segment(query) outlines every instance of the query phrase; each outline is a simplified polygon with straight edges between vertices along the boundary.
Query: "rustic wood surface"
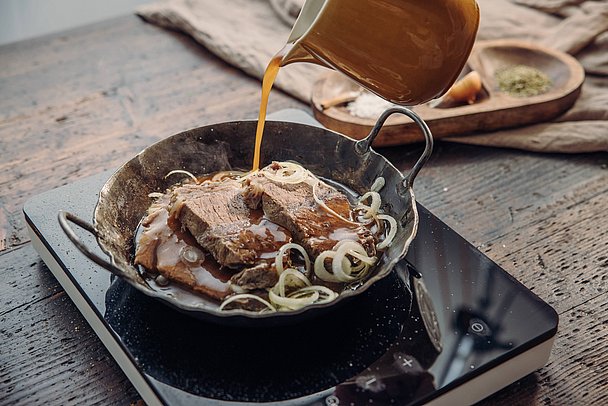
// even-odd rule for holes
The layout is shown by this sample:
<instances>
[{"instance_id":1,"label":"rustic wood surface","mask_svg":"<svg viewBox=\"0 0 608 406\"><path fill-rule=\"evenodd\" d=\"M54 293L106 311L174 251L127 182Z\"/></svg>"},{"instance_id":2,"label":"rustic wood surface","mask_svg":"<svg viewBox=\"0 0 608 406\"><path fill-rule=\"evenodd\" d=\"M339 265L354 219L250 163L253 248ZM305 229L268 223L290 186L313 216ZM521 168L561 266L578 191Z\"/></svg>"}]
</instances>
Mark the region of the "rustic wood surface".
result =
<instances>
[{"instance_id":1,"label":"rustic wood surface","mask_svg":"<svg viewBox=\"0 0 608 406\"><path fill-rule=\"evenodd\" d=\"M28 197L119 165L150 143L188 128L219 121L256 117L259 100L260 83L231 68L184 36L159 29L128 16L56 35L0 47L0 343L0 404L128 404L139 401L139 396L27 240L21 208ZM548 365L480 403L486 405L545 405L608 404L608 166L608 154L551 155L460 145L439 142L430 163L421 172L415 188L421 202L542 298L555 307L561 318L560 331ZM404 146L381 150L397 166L406 170L420 151L420 146ZM283 94L274 91L268 111L290 107L311 109Z\"/></svg>"}]
</instances>

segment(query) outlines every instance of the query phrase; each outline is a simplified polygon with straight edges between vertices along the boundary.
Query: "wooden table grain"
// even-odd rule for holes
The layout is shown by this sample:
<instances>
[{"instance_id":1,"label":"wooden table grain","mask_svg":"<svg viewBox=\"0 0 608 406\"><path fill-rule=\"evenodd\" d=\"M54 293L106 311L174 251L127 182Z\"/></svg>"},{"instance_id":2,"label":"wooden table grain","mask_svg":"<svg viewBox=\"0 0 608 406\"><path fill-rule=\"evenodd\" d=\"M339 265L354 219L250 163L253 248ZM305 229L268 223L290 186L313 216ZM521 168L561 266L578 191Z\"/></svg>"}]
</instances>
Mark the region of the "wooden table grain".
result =
<instances>
[{"instance_id":1,"label":"wooden table grain","mask_svg":"<svg viewBox=\"0 0 608 406\"><path fill-rule=\"evenodd\" d=\"M187 37L151 26L130 15L68 32L0 47L0 404L131 404L141 399L29 243L21 210L25 201L36 194L120 165L146 146L173 133L209 123L256 117L260 94L259 83L205 51ZM541 405L608 404L608 154L552 155L438 142L432 158L419 177L415 188L419 201L551 305L560 313L560 331L548 365L481 402L485 405ZM420 151L420 146L402 146L380 151L398 167L406 170ZM309 107L277 91L271 97L269 112L291 107L311 111Z\"/></svg>"}]
</instances>

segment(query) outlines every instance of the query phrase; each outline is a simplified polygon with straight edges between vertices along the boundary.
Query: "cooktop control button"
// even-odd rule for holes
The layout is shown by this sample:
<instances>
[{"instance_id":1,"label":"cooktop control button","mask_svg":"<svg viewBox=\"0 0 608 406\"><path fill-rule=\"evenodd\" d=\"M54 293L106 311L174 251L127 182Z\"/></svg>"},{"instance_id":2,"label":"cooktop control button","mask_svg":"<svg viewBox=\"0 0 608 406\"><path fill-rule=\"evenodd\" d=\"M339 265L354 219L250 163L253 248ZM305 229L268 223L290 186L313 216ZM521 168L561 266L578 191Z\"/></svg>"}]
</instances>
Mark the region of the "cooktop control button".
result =
<instances>
[{"instance_id":1,"label":"cooktop control button","mask_svg":"<svg viewBox=\"0 0 608 406\"><path fill-rule=\"evenodd\" d=\"M399 370L407 374L414 374L424 370L416 358L409 354L401 352L396 352L392 355L394 360L393 365Z\"/></svg>"},{"instance_id":2,"label":"cooktop control button","mask_svg":"<svg viewBox=\"0 0 608 406\"><path fill-rule=\"evenodd\" d=\"M483 332L484 328L484 327L481 323L477 322L475 322L471 324L471 330L476 333L480 333Z\"/></svg>"},{"instance_id":3,"label":"cooktop control button","mask_svg":"<svg viewBox=\"0 0 608 406\"><path fill-rule=\"evenodd\" d=\"M325 400L325 402L326 406L336 406L340 404L339 398L334 395L329 395Z\"/></svg>"},{"instance_id":4,"label":"cooktop control button","mask_svg":"<svg viewBox=\"0 0 608 406\"><path fill-rule=\"evenodd\" d=\"M383 391L385 387L384 383L380 379L380 378L374 375L362 375L357 377L355 381L357 386L367 391L375 393Z\"/></svg>"},{"instance_id":5,"label":"cooktop control button","mask_svg":"<svg viewBox=\"0 0 608 406\"><path fill-rule=\"evenodd\" d=\"M470 320L469 331L475 334L483 336L487 336L491 335L491 332L489 326L482 320L477 318L473 318Z\"/></svg>"}]
</instances>

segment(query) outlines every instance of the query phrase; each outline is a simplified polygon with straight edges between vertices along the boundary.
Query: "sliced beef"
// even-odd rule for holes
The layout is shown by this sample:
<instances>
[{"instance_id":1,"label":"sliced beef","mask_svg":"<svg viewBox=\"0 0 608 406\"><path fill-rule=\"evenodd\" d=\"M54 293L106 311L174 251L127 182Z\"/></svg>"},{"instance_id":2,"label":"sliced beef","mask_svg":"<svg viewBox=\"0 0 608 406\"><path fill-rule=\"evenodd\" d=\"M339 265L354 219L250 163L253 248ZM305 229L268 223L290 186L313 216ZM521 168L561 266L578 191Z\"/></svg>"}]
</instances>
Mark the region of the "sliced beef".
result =
<instances>
[{"instance_id":1,"label":"sliced beef","mask_svg":"<svg viewBox=\"0 0 608 406\"><path fill-rule=\"evenodd\" d=\"M313 188L309 183L287 184L265 180L263 186L262 203L265 215L272 221L288 229L292 234L294 240L305 248L309 254L315 257L325 250L331 250L340 240L351 240L359 242L365 248L369 255L375 255L375 239L369 230L363 226L345 221L321 208L313 198ZM317 196L329 207L344 218L350 219L350 204L344 194L320 181L316 188Z\"/></svg>"},{"instance_id":2,"label":"sliced beef","mask_svg":"<svg viewBox=\"0 0 608 406\"><path fill-rule=\"evenodd\" d=\"M219 183L211 183L200 185L186 184L175 189L173 193L173 205L172 216L178 219L183 228L187 229L195 238L198 243L212 254L215 259L223 266L234 267L241 265L255 265L264 254L276 252L284 244L290 241L290 236L287 230L267 226L263 219L261 210L253 211L247 205L242 193L243 189L240 183L229 179Z\"/></svg>"},{"instance_id":3,"label":"sliced beef","mask_svg":"<svg viewBox=\"0 0 608 406\"><path fill-rule=\"evenodd\" d=\"M261 263L253 267L244 269L244 270L234 275L231 279L231 283L244 289L249 291L259 289L268 289L273 287L278 281L278 275L275 269L268 263Z\"/></svg>"},{"instance_id":4,"label":"sliced beef","mask_svg":"<svg viewBox=\"0 0 608 406\"><path fill-rule=\"evenodd\" d=\"M170 256L167 257L167 262L163 262L165 250L174 250L176 241L166 240L158 246L158 261L156 270L168 279L172 281L188 287L194 291L218 300L222 300L227 296L232 293L228 281L231 275L230 273L223 272L216 266L206 263L201 266L193 266L182 261L172 261Z\"/></svg>"},{"instance_id":5,"label":"sliced beef","mask_svg":"<svg viewBox=\"0 0 608 406\"><path fill-rule=\"evenodd\" d=\"M138 242L136 254L134 261L135 266L136 264L142 265L145 269L150 270L156 270L156 251L159 244L161 240L157 237L152 235L153 234L144 233Z\"/></svg>"},{"instance_id":6,"label":"sliced beef","mask_svg":"<svg viewBox=\"0 0 608 406\"><path fill-rule=\"evenodd\" d=\"M145 232L143 232L137 243L137 249L134 263L139 264L149 270L155 270L157 261L156 252L158 246L162 239L168 238L173 232L166 227L166 221L168 216L167 209L170 200L168 195L164 195L153 203L148 209L148 214L142 221Z\"/></svg>"},{"instance_id":7,"label":"sliced beef","mask_svg":"<svg viewBox=\"0 0 608 406\"><path fill-rule=\"evenodd\" d=\"M253 210L259 209L261 206L261 202L263 191L263 179L257 176L254 176L247 180L246 185L243 190L242 195L246 205Z\"/></svg>"},{"instance_id":8,"label":"sliced beef","mask_svg":"<svg viewBox=\"0 0 608 406\"><path fill-rule=\"evenodd\" d=\"M192 246L196 244L189 237L173 230L167 226L168 212L166 208L161 208L150 213L143 221L144 231L139 239L134 263L141 265L149 271L158 272L170 280L189 287L193 290L219 300L231 293L228 281L232 274L221 270L217 264L210 258L206 261L201 250L200 261L184 262L181 257L180 252L185 248L199 250Z\"/></svg>"},{"instance_id":9,"label":"sliced beef","mask_svg":"<svg viewBox=\"0 0 608 406\"><path fill-rule=\"evenodd\" d=\"M343 220L318 205L313 196L313 187L308 183L291 184L277 183L259 174L250 177L247 185L230 179L200 184L186 184L176 187L150 207L149 213L142 223L145 230L138 242L135 263L199 292L220 300L232 293L231 284L235 291L265 292L279 281L273 262L280 247L294 239L315 259L323 251L333 249L338 241L353 240L363 245L370 256L375 254L375 239L368 229L358 224ZM344 218L350 218L350 204L344 194L320 181L315 188L316 195L330 208ZM184 249L201 250L200 261L196 252L193 263L190 256L183 256Z\"/></svg>"}]
</instances>

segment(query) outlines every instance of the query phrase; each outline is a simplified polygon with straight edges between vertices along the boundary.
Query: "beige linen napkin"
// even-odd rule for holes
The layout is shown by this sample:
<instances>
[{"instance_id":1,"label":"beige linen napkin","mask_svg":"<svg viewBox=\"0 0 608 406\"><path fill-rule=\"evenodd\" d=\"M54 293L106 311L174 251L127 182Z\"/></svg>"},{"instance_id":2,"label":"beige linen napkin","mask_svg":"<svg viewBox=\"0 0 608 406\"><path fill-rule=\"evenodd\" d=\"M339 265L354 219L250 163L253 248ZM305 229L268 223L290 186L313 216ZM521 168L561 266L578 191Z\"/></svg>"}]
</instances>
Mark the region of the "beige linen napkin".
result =
<instances>
[{"instance_id":1,"label":"beige linen napkin","mask_svg":"<svg viewBox=\"0 0 608 406\"><path fill-rule=\"evenodd\" d=\"M562 0L478 0L481 12L481 19L478 39L516 38L536 42L574 55L584 67L587 75L582 94L572 109L551 122L495 132L447 138L456 142L547 152L579 152L608 151L608 1ZM261 78L268 61L284 44L290 32L290 24L294 19L303 0L168 0L140 7L137 12L145 20L164 27L183 31L221 58L252 76ZM309 102L313 83L324 68L308 64L291 64L280 71L275 86L305 102Z\"/></svg>"},{"instance_id":2,"label":"beige linen napkin","mask_svg":"<svg viewBox=\"0 0 608 406\"><path fill-rule=\"evenodd\" d=\"M219 57L254 77L261 78L268 63L274 54L285 45L291 29L273 9L267 0L171 0L143 6L136 13L146 20L161 26L182 31L190 35L197 41ZM292 64L280 70L274 86L303 101L309 102L312 84L324 68L308 64Z\"/></svg>"}]
</instances>

